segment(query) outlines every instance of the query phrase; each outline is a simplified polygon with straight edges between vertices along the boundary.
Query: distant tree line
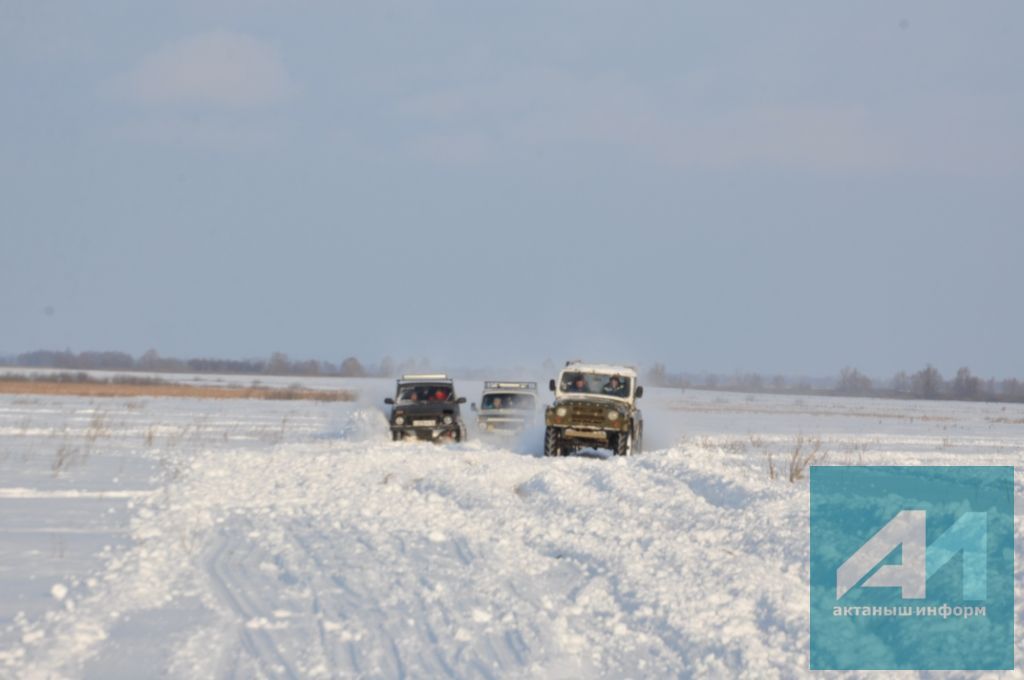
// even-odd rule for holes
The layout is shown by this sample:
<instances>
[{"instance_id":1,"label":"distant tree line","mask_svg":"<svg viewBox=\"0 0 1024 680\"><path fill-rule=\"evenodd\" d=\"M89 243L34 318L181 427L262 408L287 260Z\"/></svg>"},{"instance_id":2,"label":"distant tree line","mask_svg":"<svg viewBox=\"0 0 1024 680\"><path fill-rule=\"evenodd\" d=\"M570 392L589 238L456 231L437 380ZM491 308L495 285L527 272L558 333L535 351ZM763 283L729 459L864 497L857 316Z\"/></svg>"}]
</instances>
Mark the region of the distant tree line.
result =
<instances>
[{"instance_id":1,"label":"distant tree line","mask_svg":"<svg viewBox=\"0 0 1024 680\"><path fill-rule=\"evenodd\" d=\"M671 373L662 362L650 366L644 375L645 383L652 386L779 394L858 396L918 399L1024 402L1024 381L1013 378L999 380L975 376L968 367L961 367L951 379L945 379L935 367L929 364L915 373L900 371L887 381L874 381L854 367L844 367L834 379L791 378L780 375L764 376L755 372L737 372L731 375L682 373ZM178 358L164 357L152 349L136 358L127 353L114 351L86 351L82 352L38 350L0 359L0 363L22 367L74 370L141 371L155 373L207 373L226 374L346 377L393 377L406 373L430 371L430 362L427 358L396 360L386 356L377 364L365 364L352 355L336 363L311 359L293 360L284 352L275 352L265 359ZM544 366L544 374L553 374L558 368L549 359ZM471 377L490 376L486 371L477 375Z\"/></svg>"},{"instance_id":2,"label":"distant tree line","mask_svg":"<svg viewBox=\"0 0 1024 680\"><path fill-rule=\"evenodd\" d=\"M968 367L961 367L951 379L945 379L935 367L929 364L915 373L900 371L887 381L874 381L854 367L844 367L835 379L823 381L804 378L795 380L778 375L769 378L756 373L737 372L733 375L670 373L661 362L652 365L646 372L646 383L656 386L682 388L690 387L713 390L811 395L859 396L918 399L1010 402L1024 402L1024 382L1014 378L998 380L994 378L983 379L974 375Z\"/></svg>"},{"instance_id":3,"label":"distant tree line","mask_svg":"<svg viewBox=\"0 0 1024 680\"><path fill-rule=\"evenodd\" d=\"M404 373L429 370L429 361L425 358L396 361L388 356L375 365L366 365L357 358L350 356L337 363L312 359L292 360L284 352L273 352L268 359L175 358L162 356L152 348L137 358L127 353L112 351L99 352L91 351L80 352L39 350L6 358L3 363L21 367L62 369L79 371L92 370L160 372L179 373L183 372L229 374L305 376L366 377L391 377Z\"/></svg>"}]
</instances>

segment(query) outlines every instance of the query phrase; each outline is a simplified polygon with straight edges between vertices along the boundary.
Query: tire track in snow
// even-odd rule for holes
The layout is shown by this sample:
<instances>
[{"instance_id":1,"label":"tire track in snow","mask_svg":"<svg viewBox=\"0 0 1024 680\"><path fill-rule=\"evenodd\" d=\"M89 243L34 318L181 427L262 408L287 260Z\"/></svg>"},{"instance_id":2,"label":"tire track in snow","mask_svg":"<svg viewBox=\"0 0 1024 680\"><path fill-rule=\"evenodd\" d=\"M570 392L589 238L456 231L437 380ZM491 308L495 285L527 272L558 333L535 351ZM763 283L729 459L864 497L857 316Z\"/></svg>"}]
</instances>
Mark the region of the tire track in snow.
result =
<instances>
[{"instance_id":1,"label":"tire track in snow","mask_svg":"<svg viewBox=\"0 0 1024 680\"><path fill-rule=\"evenodd\" d=\"M706 619L677 616L723 582L702 574L702 567L731 559L715 548L721 541L715 529L734 530L747 521L740 511L720 507L684 486L691 467L652 453L651 465L637 465L638 460L536 459L491 449L326 443L228 455L198 453L169 501L141 519L140 529L196 523L200 555L194 568L236 629L237 652L230 673L285 677L345 675L428 676L671 674L702 667L689 650L711 648L732 661L711 670L758 666L737 647L750 635L746 629L736 635ZM173 546L174 534L152 532L157 548ZM663 533L669 528L687 540Z\"/></svg>"},{"instance_id":2,"label":"tire track in snow","mask_svg":"<svg viewBox=\"0 0 1024 680\"><path fill-rule=\"evenodd\" d=\"M219 531L217 538L205 561L205 570L215 593L237 618L242 619L237 626L237 634L243 646L267 677L299 678L287 659L282 655L273 638L267 631L250 625L254 622L269 621L273 615L250 600L247 585L251 585L251 579L240 578L239 566L247 560L229 559L235 554L252 555L252 550L241 551L243 546L234 536L226 536Z\"/></svg>"}]
</instances>

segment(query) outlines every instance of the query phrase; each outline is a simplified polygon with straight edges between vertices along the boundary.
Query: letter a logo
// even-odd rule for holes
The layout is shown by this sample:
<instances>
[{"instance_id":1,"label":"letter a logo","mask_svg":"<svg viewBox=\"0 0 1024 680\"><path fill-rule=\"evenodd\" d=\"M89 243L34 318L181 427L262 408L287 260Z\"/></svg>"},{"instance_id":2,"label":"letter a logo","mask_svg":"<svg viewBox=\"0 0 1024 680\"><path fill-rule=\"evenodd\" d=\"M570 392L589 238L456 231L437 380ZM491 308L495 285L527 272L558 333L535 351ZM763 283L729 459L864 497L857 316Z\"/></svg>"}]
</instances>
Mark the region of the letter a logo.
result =
<instances>
[{"instance_id":1,"label":"letter a logo","mask_svg":"<svg viewBox=\"0 0 1024 680\"><path fill-rule=\"evenodd\" d=\"M860 548L837 570L836 599L840 599L867 573L898 546L902 546L902 565L882 565L862 586L869 587L900 587L902 599L920 599L926 597L926 581L960 551L963 555L963 595L965 599L981 600L986 598L986 512L966 512L929 547L926 547L926 512L922 510L904 510L899 513Z\"/></svg>"},{"instance_id":2,"label":"letter a logo","mask_svg":"<svg viewBox=\"0 0 1024 680\"><path fill-rule=\"evenodd\" d=\"M867 573L898 546L902 546L902 565L882 565L863 585L870 587L901 587L902 599L918 599L926 597L926 512L921 510L904 510L900 512L850 557L837 571L836 600L840 599Z\"/></svg>"}]
</instances>

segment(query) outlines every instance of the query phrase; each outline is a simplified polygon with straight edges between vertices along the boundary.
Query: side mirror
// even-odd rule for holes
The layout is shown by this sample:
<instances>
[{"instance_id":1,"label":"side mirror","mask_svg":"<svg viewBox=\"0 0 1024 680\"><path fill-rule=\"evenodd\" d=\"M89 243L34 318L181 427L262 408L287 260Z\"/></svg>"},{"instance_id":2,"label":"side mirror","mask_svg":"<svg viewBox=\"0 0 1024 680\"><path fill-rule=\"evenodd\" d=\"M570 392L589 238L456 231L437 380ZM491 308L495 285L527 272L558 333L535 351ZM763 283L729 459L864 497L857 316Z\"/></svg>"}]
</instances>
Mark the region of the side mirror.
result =
<instances>
[{"instance_id":1,"label":"side mirror","mask_svg":"<svg viewBox=\"0 0 1024 680\"><path fill-rule=\"evenodd\" d=\"M474 401L473 403L470 404L470 407L473 412L477 412L477 406Z\"/></svg>"},{"instance_id":2,"label":"side mirror","mask_svg":"<svg viewBox=\"0 0 1024 680\"><path fill-rule=\"evenodd\" d=\"M643 386L637 386L635 390L635 398L640 399L643 395Z\"/></svg>"},{"instance_id":3,"label":"side mirror","mask_svg":"<svg viewBox=\"0 0 1024 680\"><path fill-rule=\"evenodd\" d=\"M395 403L393 398L385 398L384 401L385 404L392 405Z\"/></svg>"},{"instance_id":4,"label":"side mirror","mask_svg":"<svg viewBox=\"0 0 1024 680\"><path fill-rule=\"evenodd\" d=\"M466 403L466 398L464 397L460 397L456 399L456 403L458 404L462 404Z\"/></svg>"},{"instance_id":5,"label":"side mirror","mask_svg":"<svg viewBox=\"0 0 1024 680\"><path fill-rule=\"evenodd\" d=\"M556 390L556 384L554 379L550 379L549 384L549 390L553 392Z\"/></svg>"}]
</instances>

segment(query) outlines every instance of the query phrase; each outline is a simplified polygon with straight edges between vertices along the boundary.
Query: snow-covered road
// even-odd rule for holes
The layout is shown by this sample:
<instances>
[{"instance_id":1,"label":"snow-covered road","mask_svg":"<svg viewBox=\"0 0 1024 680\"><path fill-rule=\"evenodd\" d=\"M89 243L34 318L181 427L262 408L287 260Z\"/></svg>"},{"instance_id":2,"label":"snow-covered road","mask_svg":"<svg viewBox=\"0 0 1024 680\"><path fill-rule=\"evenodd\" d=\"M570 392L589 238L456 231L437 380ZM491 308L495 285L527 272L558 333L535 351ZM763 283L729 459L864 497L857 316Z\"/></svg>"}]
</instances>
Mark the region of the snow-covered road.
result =
<instances>
[{"instance_id":1,"label":"snow-covered road","mask_svg":"<svg viewBox=\"0 0 1024 680\"><path fill-rule=\"evenodd\" d=\"M647 413L663 447L630 459L538 458L531 438L507 445L478 441L448 446L388 442L382 414L365 403L344 407L318 405L214 404L157 399L127 409L74 399L26 403L2 402L0 481L0 595L0 677L133 677L163 673L178 677L789 677L807 673L807 484L769 478L767 455L781 465L799 437L828 455L826 462L958 462L1015 464L1024 445L1024 426L1000 408L851 400L804 401L664 393ZM58 554L37 548L52 517L50 533L83 531L104 538ZM55 471L59 444L79 447L79 459Z\"/></svg>"}]
</instances>

